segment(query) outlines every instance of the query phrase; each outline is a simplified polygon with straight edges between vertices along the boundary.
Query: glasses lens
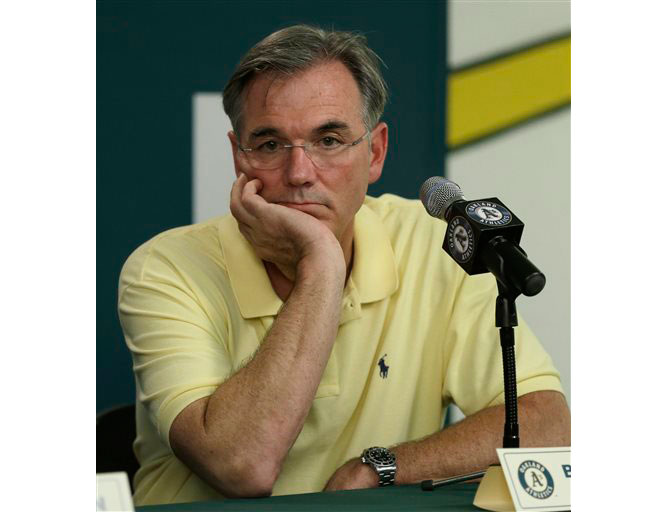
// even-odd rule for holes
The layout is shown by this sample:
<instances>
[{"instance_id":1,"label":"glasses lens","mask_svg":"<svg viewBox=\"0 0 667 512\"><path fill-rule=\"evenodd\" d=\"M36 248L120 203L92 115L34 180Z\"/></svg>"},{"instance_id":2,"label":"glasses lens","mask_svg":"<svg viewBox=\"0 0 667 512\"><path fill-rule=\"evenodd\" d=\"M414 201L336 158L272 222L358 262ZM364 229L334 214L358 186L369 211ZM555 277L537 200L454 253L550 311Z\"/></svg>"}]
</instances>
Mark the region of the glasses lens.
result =
<instances>
[{"instance_id":1,"label":"glasses lens","mask_svg":"<svg viewBox=\"0 0 667 512\"><path fill-rule=\"evenodd\" d=\"M308 155L316 166L325 168L328 167L345 165L349 159L350 154L351 156L350 146L342 144L334 147L315 144L307 149Z\"/></svg>"},{"instance_id":2,"label":"glasses lens","mask_svg":"<svg viewBox=\"0 0 667 512\"><path fill-rule=\"evenodd\" d=\"M281 167L286 161L287 150L284 147L271 152L266 152L259 150L254 150L250 152L244 152L251 166L258 169L273 169Z\"/></svg>"}]
</instances>

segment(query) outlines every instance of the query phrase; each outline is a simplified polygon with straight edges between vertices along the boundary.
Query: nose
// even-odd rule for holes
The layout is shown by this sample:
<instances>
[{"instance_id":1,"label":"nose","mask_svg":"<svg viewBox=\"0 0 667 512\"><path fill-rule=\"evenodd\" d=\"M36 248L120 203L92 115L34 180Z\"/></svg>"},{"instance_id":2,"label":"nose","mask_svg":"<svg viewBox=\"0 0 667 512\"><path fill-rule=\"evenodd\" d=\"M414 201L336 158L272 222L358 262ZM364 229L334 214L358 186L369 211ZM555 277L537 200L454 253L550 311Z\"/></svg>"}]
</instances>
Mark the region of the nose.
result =
<instances>
[{"instance_id":1,"label":"nose","mask_svg":"<svg viewBox=\"0 0 667 512\"><path fill-rule=\"evenodd\" d=\"M317 178L316 168L307 153L304 147L293 147L289 149L288 159L285 172L285 178L288 184L294 186L303 186L313 184Z\"/></svg>"}]
</instances>

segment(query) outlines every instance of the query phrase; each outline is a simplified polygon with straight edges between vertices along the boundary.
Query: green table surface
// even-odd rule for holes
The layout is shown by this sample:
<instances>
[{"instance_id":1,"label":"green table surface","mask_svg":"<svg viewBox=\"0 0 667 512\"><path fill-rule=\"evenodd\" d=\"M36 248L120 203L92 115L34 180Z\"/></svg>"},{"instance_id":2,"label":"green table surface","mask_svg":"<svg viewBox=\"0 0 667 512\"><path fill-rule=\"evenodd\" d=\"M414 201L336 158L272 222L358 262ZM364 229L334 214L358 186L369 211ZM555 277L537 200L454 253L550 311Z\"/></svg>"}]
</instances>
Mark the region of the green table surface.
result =
<instances>
[{"instance_id":1,"label":"green table surface","mask_svg":"<svg viewBox=\"0 0 667 512\"><path fill-rule=\"evenodd\" d=\"M442 487L432 491L422 491L419 485L408 485L371 489L302 494L252 499L233 499L217 501L145 506L136 507L136 512L179 511L207 512L220 511L339 511L375 511L379 512L406 511L479 511L472 503L479 484L473 483L462 483Z\"/></svg>"}]
</instances>

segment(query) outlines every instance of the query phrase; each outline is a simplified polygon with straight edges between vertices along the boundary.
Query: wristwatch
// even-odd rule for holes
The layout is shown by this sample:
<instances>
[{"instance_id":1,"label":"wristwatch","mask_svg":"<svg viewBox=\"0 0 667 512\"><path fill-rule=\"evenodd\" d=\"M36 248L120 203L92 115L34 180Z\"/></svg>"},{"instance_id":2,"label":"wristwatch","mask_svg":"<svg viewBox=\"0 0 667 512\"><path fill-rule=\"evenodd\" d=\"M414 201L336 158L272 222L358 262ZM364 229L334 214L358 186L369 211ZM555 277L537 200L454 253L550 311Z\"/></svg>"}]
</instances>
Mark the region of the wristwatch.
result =
<instances>
[{"instance_id":1,"label":"wristwatch","mask_svg":"<svg viewBox=\"0 0 667 512\"><path fill-rule=\"evenodd\" d=\"M364 451L361 458L361 463L368 464L379 474L379 486L386 486L393 485L394 483L396 471L396 456L389 450L382 447L372 447L365 450Z\"/></svg>"}]
</instances>

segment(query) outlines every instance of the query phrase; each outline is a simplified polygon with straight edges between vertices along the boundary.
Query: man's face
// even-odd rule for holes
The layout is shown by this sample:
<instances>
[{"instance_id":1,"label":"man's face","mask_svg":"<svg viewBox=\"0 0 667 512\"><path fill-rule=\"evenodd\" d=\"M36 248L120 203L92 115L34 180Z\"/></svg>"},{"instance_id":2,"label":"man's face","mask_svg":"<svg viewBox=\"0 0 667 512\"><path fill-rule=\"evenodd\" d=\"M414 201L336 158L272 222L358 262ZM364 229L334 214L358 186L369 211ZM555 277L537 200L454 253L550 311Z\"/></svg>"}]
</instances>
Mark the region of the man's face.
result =
<instances>
[{"instance_id":1,"label":"man's face","mask_svg":"<svg viewBox=\"0 0 667 512\"><path fill-rule=\"evenodd\" d=\"M320 141L327 137L334 137L347 143L357 140L366 132L362 117L362 99L357 85L352 75L342 63L336 61L318 65L299 74L287 77L273 74L261 75L247 86L244 106L242 132L239 139L230 131L237 176L243 172L250 178L259 178L263 183L262 196L267 202L276 203L305 212L323 222L340 240L351 239L354 216L362 204L369 184L375 182L380 176L386 152L387 128L386 123L380 123L369 136L355 146L345 148L345 156L341 163L320 167L316 166L302 148L289 148L285 164L275 169L261 170L253 168L244 154L238 151L237 144L247 147L273 140L281 144L302 144Z\"/></svg>"}]
</instances>

